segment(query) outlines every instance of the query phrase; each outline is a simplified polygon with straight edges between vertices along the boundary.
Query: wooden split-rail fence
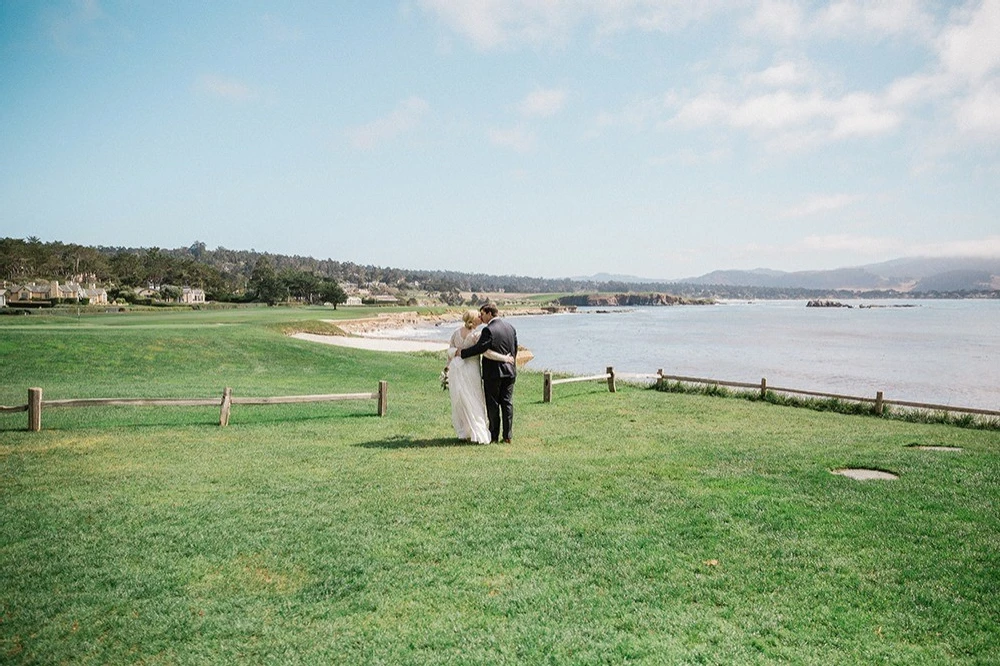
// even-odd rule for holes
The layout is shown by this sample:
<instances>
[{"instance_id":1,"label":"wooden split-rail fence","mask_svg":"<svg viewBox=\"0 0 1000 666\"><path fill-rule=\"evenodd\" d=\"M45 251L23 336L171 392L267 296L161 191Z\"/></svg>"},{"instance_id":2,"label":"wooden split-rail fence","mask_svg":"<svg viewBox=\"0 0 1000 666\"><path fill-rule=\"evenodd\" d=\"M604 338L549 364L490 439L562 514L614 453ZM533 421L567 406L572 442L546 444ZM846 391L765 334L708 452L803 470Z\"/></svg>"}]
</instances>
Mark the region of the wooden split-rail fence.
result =
<instances>
[{"instance_id":1,"label":"wooden split-rail fence","mask_svg":"<svg viewBox=\"0 0 1000 666\"><path fill-rule=\"evenodd\" d=\"M28 430L35 432L42 430L42 408L121 406L119 405L139 406L191 407L196 406L219 406L220 412L219 425L223 427L229 425L230 413L233 405L266 405L355 400L377 400L377 416L385 416L387 412L387 381L379 381L377 391L369 393L327 394L262 397L234 397L230 387L225 388L221 399L204 398L165 398L159 399L137 398L133 399L127 398L116 399L98 398L43 400L43 388L28 388L28 404L12 406L0 406L0 413L28 412Z\"/></svg>"},{"instance_id":2,"label":"wooden split-rail fence","mask_svg":"<svg viewBox=\"0 0 1000 666\"><path fill-rule=\"evenodd\" d=\"M765 377L758 383L751 383L665 374L660 368L655 374L628 374L627 379L646 380L652 379L661 387L667 382L676 382L682 384L701 384L711 386L721 386L759 391L761 399L765 398L768 391L866 403L872 403L875 414L882 415L886 405L942 412L955 412L996 417L1000 417L1000 411L898 400L885 399L883 391L877 391L875 397L854 396L774 386L768 385ZM543 402L552 402L552 386L565 383L589 381L607 381L609 392L616 393L616 374L613 367L607 367L605 374L554 379L549 371L543 374Z\"/></svg>"},{"instance_id":3,"label":"wooden split-rail fence","mask_svg":"<svg viewBox=\"0 0 1000 666\"><path fill-rule=\"evenodd\" d=\"M598 380L607 382L609 392L613 393L616 392L616 385L614 369L609 366L604 374L592 375L588 376L553 379L551 372L545 372L543 376L543 402L547 403L552 401L552 392L553 386L560 384Z\"/></svg>"}]
</instances>

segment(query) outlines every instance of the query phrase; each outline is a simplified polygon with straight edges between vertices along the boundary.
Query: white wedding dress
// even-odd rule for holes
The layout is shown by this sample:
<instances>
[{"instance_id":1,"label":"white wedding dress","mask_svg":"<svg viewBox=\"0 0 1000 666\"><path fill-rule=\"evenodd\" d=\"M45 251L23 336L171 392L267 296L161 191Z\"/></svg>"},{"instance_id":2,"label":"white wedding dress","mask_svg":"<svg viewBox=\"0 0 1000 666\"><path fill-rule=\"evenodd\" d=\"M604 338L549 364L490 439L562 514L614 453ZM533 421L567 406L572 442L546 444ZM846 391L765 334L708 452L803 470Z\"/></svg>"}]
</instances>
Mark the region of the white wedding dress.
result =
<instances>
[{"instance_id":1,"label":"white wedding dress","mask_svg":"<svg viewBox=\"0 0 1000 666\"><path fill-rule=\"evenodd\" d=\"M463 339L462 332L465 327L461 327L454 332L450 341L448 371L448 385L452 408L452 420L457 435L461 439L484 444L490 442L490 436L481 375L480 356L475 356L465 359L455 356L456 350L473 346L480 338L480 331L470 331Z\"/></svg>"}]
</instances>

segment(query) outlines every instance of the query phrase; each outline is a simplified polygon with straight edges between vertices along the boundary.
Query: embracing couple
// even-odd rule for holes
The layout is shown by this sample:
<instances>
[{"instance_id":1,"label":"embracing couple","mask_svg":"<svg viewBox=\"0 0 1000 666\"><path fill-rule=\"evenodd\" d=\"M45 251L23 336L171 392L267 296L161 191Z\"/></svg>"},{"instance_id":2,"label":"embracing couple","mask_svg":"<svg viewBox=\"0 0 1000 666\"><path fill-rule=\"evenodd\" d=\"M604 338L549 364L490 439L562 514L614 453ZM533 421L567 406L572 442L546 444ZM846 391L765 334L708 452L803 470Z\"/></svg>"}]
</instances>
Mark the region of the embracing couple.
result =
<instances>
[{"instance_id":1,"label":"embracing couple","mask_svg":"<svg viewBox=\"0 0 1000 666\"><path fill-rule=\"evenodd\" d=\"M463 314L463 325L451 336L447 369L452 408L452 421L459 439L480 443L498 442L502 431L504 443L510 443L513 414L513 394L516 372L517 336L514 328L498 317L498 310L494 304L485 304L478 311L470 310ZM487 325L480 329L479 324Z\"/></svg>"}]
</instances>

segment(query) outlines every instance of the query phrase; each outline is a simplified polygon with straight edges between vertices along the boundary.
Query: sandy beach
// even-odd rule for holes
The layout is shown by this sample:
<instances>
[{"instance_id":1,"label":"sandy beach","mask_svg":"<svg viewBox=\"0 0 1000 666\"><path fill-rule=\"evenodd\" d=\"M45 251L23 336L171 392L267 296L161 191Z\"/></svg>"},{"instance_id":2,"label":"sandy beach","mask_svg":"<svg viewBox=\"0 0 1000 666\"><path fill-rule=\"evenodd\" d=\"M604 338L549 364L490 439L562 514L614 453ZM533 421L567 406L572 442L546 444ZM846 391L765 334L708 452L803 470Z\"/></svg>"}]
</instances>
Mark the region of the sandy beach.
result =
<instances>
[{"instance_id":1,"label":"sandy beach","mask_svg":"<svg viewBox=\"0 0 1000 666\"><path fill-rule=\"evenodd\" d=\"M427 341L420 341L385 338L355 337L321 335L305 333L297 333L290 337L321 343L354 348L388 352L406 352L445 351L449 347L446 343Z\"/></svg>"},{"instance_id":2,"label":"sandy beach","mask_svg":"<svg viewBox=\"0 0 1000 666\"><path fill-rule=\"evenodd\" d=\"M460 317L455 313L440 315L422 315L416 312L397 312L395 313L380 313L373 317L350 320L324 320L337 326L350 335L344 336L322 335L306 333L297 333L290 337L320 343L369 350L389 352L407 352L444 351L448 349L448 344L444 342L387 337L387 332L429 323L435 323L450 329L460 325ZM548 310L522 308L510 313L512 316L531 314L548 314ZM523 365L534 357L529 350L521 348L518 355L518 365Z\"/></svg>"}]
</instances>

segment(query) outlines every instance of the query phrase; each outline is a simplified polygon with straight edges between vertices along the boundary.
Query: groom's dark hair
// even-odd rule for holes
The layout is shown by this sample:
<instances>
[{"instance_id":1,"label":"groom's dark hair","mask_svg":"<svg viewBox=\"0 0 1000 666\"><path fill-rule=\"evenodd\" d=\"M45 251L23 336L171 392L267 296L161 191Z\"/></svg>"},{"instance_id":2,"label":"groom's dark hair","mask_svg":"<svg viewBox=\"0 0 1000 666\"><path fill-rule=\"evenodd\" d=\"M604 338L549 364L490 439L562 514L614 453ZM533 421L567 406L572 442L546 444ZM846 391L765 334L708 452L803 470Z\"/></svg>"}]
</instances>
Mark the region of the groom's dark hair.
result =
<instances>
[{"instance_id":1,"label":"groom's dark hair","mask_svg":"<svg viewBox=\"0 0 1000 666\"><path fill-rule=\"evenodd\" d=\"M488 313L492 317L498 317L498 309L494 304L490 303L486 303L479 308L480 312L484 312Z\"/></svg>"}]
</instances>

